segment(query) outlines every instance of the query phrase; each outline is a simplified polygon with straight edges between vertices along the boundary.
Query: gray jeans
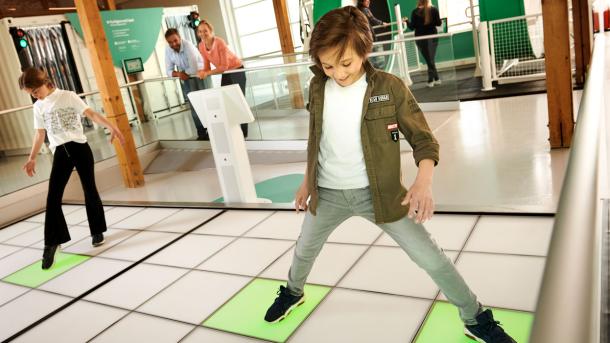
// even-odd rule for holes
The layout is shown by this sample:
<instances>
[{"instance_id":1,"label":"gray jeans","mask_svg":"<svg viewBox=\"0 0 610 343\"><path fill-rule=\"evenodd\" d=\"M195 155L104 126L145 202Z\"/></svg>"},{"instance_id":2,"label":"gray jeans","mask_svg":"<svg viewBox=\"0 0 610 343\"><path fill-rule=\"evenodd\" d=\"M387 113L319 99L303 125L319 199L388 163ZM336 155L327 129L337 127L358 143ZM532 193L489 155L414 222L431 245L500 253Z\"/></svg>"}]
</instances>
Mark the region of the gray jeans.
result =
<instances>
[{"instance_id":1,"label":"gray jeans","mask_svg":"<svg viewBox=\"0 0 610 343\"><path fill-rule=\"evenodd\" d=\"M316 216L307 211L302 227L301 233L297 241L294 256L289 273L288 288L293 295L302 295L306 280L315 260L327 239L334 229L349 217L360 216L374 223L374 215L370 191L368 187L363 189L338 190L319 188L319 199ZM455 268L452 262L437 245L423 225L414 223L410 218L406 217L395 222L379 224L379 227L391 236L417 265L425 270L435 282L451 303L458 307L461 319L467 324L476 324L475 316L480 312L480 306L475 295L471 291Z\"/></svg>"}]
</instances>

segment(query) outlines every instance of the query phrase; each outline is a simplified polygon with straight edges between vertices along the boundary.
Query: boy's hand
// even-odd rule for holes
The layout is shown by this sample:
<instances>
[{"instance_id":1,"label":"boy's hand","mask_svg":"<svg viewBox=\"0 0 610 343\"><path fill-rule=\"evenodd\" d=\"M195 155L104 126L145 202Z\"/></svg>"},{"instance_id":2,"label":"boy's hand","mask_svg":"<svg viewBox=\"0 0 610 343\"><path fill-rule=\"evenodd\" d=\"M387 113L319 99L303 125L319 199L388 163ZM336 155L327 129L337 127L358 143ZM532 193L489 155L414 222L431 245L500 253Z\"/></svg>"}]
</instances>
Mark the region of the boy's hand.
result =
<instances>
[{"instance_id":1,"label":"boy's hand","mask_svg":"<svg viewBox=\"0 0 610 343\"><path fill-rule=\"evenodd\" d=\"M33 159L29 159L23 166L22 168L28 176L32 177L36 172L35 171L35 167L36 161Z\"/></svg>"},{"instance_id":2,"label":"boy's hand","mask_svg":"<svg viewBox=\"0 0 610 343\"><path fill-rule=\"evenodd\" d=\"M415 182L410 188L405 198L401 203L401 205L405 206L409 205L408 217L418 224L422 223L430 219L434 212L434 204L431 187L431 183L419 182Z\"/></svg>"},{"instance_id":3,"label":"boy's hand","mask_svg":"<svg viewBox=\"0 0 610 343\"><path fill-rule=\"evenodd\" d=\"M199 70L197 73L199 78L202 79L204 79L208 77L209 75L209 71L203 70Z\"/></svg>"},{"instance_id":4,"label":"boy's hand","mask_svg":"<svg viewBox=\"0 0 610 343\"><path fill-rule=\"evenodd\" d=\"M310 194L308 190L307 184L305 182L301 184L295 195L295 208L297 213L301 210L307 210L308 206L307 201L309 197Z\"/></svg>"}]
</instances>

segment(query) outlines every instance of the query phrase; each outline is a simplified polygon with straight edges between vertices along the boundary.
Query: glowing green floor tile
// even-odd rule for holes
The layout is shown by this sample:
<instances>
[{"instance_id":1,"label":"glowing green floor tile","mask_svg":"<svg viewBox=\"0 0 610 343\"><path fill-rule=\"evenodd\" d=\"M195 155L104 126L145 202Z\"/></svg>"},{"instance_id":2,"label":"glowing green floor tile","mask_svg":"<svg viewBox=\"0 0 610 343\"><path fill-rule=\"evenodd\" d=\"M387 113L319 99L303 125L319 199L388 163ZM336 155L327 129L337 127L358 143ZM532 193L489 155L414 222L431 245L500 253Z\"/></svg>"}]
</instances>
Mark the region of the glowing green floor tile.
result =
<instances>
[{"instance_id":1,"label":"glowing green floor tile","mask_svg":"<svg viewBox=\"0 0 610 343\"><path fill-rule=\"evenodd\" d=\"M304 174L290 174L272 178L258 183L255 186L257 197L270 200L274 203L291 203L294 199L294 195L304 178ZM222 197L213 201L221 203L224 201Z\"/></svg>"},{"instance_id":2,"label":"glowing green floor tile","mask_svg":"<svg viewBox=\"0 0 610 343\"><path fill-rule=\"evenodd\" d=\"M457 308L448 303L436 301L431 312L428 316L415 341L417 343L473 343L474 341L464 335L463 330L463 324L459 317ZM492 308L495 321L500 321L504 330L519 343L527 343L534 317L532 313L497 309Z\"/></svg>"},{"instance_id":3,"label":"glowing green floor tile","mask_svg":"<svg viewBox=\"0 0 610 343\"><path fill-rule=\"evenodd\" d=\"M297 307L281 322L271 324L264 321L264 316L268 308L277 296L276 292L285 282L263 279L256 279L241 291L211 317L204 322L203 326L278 342L284 342L305 319L328 293L330 288L321 286L305 285L305 303Z\"/></svg>"},{"instance_id":4,"label":"glowing green floor tile","mask_svg":"<svg viewBox=\"0 0 610 343\"><path fill-rule=\"evenodd\" d=\"M79 255L63 253L59 253L56 257L55 263L49 270L41 270L42 259L4 278L3 281L19 285L35 288L82 263L89 259L91 257Z\"/></svg>"}]
</instances>

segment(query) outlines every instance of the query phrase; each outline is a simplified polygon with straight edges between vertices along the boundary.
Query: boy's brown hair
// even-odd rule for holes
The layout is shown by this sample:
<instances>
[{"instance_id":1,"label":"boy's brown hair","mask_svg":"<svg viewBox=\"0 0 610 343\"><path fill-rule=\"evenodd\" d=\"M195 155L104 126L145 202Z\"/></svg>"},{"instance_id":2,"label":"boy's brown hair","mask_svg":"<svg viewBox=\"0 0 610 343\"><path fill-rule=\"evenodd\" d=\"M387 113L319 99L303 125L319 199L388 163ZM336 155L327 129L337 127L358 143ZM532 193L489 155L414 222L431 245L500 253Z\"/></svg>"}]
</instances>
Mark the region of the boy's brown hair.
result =
<instances>
[{"instance_id":1,"label":"boy's brown hair","mask_svg":"<svg viewBox=\"0 0 610 343\"><path fill-rule=\"evenodd\" d=\"M365 58L372 48L373 41L369 26L368 19L360 10L353 6L347 6L332 10L320 18L312 33L309 52L310 56L318 66L321 66L319 55L323 50L330 48L338 47L337 58L341 58L348 46L352 48L358 56Z\"/></svg>"},{"instance_id":2,"label":"boy's brown hair","mask_svg":"<svg viewBox=\"0 0 610 343\"><path fill-rule=\"evenodd\" d=\"M45 71L40 68L30 67L25 69L22 73L19 78L19 85L20 89L30 89L32 90L40 87L46 85L51 88L54 87L53 83L50 79Z\"/></svg>"}]
</instances>

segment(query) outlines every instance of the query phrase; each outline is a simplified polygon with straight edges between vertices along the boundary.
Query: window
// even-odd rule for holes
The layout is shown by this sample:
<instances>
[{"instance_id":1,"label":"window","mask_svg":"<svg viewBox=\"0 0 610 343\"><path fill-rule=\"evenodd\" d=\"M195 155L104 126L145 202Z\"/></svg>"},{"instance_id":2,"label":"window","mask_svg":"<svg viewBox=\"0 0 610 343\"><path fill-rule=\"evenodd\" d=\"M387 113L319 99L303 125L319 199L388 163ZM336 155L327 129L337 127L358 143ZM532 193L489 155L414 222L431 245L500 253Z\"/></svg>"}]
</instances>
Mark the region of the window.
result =
<instances>
[{"instance_id":1,"label":"window","mask_svg":"<svg viewBox=\"0 0 610 343\"><path fill-rule=\"evenodd\" d=\"M243 57L245 58L258 55L276 52L281 50L274 9L272 0L231 0L231 3L236 25L237 33ZM302 46L300 37L299 8L300 0L287 0L288 13L295 50Z\"/></svg>"},{"instance_id":2,"label":"window","mask_svg":"<svg viewBox=\"0 0 610 343\"><path fill-rule=\"evenodd\" d=\"M439 10L442 17L447 17L448 31L453 32L464 30L471 30L472 28L470 13L470 0L439 0ZM476 25L479 23L479 0L473 0L474 10Z\"/></svg>"}]
</instances>

